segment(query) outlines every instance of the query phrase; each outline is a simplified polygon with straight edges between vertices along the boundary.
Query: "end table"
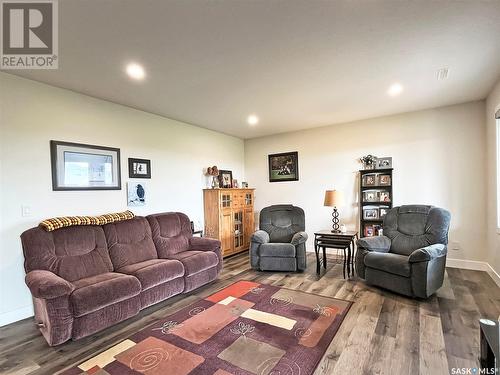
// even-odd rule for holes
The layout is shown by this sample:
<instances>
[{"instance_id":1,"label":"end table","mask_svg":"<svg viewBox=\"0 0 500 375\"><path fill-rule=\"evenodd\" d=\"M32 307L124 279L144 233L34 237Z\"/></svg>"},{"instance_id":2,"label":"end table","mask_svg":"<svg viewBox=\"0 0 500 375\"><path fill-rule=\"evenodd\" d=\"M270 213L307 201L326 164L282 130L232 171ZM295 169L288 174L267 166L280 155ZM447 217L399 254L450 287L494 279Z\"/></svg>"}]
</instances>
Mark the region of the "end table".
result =
<instances>
[{"instance_id":1,"label":"end table","mask_svg":"<svg viewBox=\"0 0 500 375\"><path fill-rule=\"evenodd\" d=\"M336 233L329 230L322 230L314 233L315 237L315 241L314 241L317 264L317 274L319 274L321 269L321 263L326 270L327 261L326 258L326 249L329 248L339 249L343 250L344 257L343 272L344 279L346 276L346 269L348 277L354 276L354 264L355 244L355 240L358 239L358 232L353 231L349 231L345 233ZM319 253L321 248L323 251L323 257L321 258Z\"/></svg>"}]
</instances>

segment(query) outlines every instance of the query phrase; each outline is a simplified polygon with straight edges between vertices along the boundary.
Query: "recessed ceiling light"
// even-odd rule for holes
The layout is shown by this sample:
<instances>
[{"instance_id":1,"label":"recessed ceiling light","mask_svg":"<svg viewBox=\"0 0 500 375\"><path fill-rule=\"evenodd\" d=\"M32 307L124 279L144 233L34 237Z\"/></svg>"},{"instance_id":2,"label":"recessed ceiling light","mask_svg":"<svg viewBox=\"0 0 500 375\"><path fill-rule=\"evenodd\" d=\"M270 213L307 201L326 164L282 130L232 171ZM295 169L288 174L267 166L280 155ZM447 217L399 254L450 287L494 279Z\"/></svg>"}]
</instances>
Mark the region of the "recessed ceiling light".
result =
<instances>
[{"instance_id":1,"label":"recessed ceiling light","mask_svg":"<svg viewBox=\"0 0 500 375\"><path fill-rule=\"evenodd\" d=\"M140 65L136 63L131 63L127 65L126 70L127 74L132 78L136 80L140 80L144 79L145 75L145 73L144 68Z\"/></svg>"},{"instance_id":2,"label":"recessed ceiling light","mask_svg":"<svg viewBox=\"0 0 500 375\"><path fill-rule=\"evenodd\" d=\"M403 90L403 86L402 85L398 83L393 83L389 88L387 92L389 96L396 96L400 94Z\"/></svg>"},{"instance_id":3,"label":"recessed ceiling light","mask_svg":"<svg viewBox=\"0 0 500 375\"><path fill-rule=\"evenodd\" d=\"M255 115L249 115L247 118L247 123L250 125L254 125L258 124L259 120L259 118Z\"/></svg>"}]
</instances>

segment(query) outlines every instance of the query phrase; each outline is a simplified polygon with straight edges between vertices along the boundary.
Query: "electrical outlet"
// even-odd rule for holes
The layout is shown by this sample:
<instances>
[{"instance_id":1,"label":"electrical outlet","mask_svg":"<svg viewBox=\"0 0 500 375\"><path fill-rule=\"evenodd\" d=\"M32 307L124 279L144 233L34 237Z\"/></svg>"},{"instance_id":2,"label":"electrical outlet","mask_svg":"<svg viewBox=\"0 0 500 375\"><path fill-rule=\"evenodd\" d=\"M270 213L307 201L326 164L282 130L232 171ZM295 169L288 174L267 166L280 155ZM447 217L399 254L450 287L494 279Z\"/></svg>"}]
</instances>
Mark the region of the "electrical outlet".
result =
<instances>
[{"instance_id":1,"label":"electrical outlet","mask_svg":"<svg viewBox=\"0 0 500 375\"><path fill-rule=\"evenodd\" d=\"M26 205L22 205L21 207L21 211L22 217L31 217L32 215L32 213L31 206Z\"/></svg>"},{"instance_id":2,"label":"electrical outlet","mask_svg":"<svg viewBox=\"0 0 500 375\"><path fill-rule=\"evenodd\" d=\"M460 243L456 241L452 242L451 243L451 249L455 251L459 251L460 249Z\"/></svg>"}]
</instances>

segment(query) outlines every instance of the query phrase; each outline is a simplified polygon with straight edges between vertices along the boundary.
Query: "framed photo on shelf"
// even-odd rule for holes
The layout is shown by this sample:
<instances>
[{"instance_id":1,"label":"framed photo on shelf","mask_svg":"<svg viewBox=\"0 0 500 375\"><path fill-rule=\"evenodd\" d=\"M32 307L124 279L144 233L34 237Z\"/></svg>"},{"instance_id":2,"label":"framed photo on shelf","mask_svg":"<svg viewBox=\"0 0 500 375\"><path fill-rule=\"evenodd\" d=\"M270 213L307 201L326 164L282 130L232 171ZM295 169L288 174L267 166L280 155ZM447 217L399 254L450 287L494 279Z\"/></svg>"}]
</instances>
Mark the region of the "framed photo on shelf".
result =
<instances>
[{"instance_id":1,"label":"framed photo on shelf","mask_svg":"<svg viewBox=\"0 0 500 375\"><path fill-rule=\"evenodd\" d=\"M376 184L376 175L374 174L366 174L368 175L364 175L362 181L362 186L364 187L371 186L375 186Z\"/></svg>"},{"instance_id":2,"label":"framed photo on shelf","mask_svg":"<svg viewBox=\"0 0 500 375\"><path fill-rule=\"evenodd\" d=\"M368 190L368 191L363 192L363 201L366 202L376 202L378 201L377 196L377 192L372 190Z\"/></svg>"},{"instance_id":3,"label":"framed photo on shelf","mask_svg":"<svg viewBox=\"0 0 500 375\"><path fill-rule=\"evenodd\" d=\"M52 176L52 186L54 191L73 190L121 190L120 162L120 149L108 147L84 144L65 142L51 140L50 143Z\"/></svg>"},{"instance_id":4,"label":"framed photo on shelf","mask_svg":"<svg viewBox=\"0 0 500 375\"><path fill-rule=\"evenodd\" d=\"M366 237L370 237L374 236L374 226L372 225L366 225L364 228L364 236Z\"/></svg>"},{"instance_id":5,"label":"framed photo on shelf","mask_svg":"<svg viewBox=\"0 0 500 375\"><path fill-rule=\"evenodd\" d=\"M377 158L376 163L376 169L385 169L392 168L392 157L383 157L381 158Z\"/></svg>"},{"instance_id":6,"label":"framed photo on shelf","mask_svg":"<svg viewBox=\"0 0 500 375\"><path fill-rule=\"evenodd\" d=\"M389 210L389 208L387 207L380 207L379 210L379 218L382 219L384 218Z\"/></svg>"},{"instance_id":7,"label":"framed photo on shelf","mask_svg":"<svg viewBox=\"0 0 500 375\"><path fill-rule=\"evenodd\" d=\"M378 176L379 184L379 185L386 186L392 185L391 184L391 175L389 174L381 174Z\"/></svg>"},{"instance_id":8,"label":"framed photo on shelf","mask_svg":"<svg viewBox=\"0 0 500 375\"><path fill-rule=\"evenodd\" d=\"M363 219L366 220L375 220L379 218L379 212L378 208L364 208L363 211Z\"/></svg>"},{"instance_id":9,"label":"framed photo on shelf","mask_svg":"<svg viewBox=\"0 0 500 375\"><path fill-rule=\"evenodd\" d=\"M128 158L129 174L129 178L151 178L151 161L144 159Z\"/></svg>"},{"instance_id":10,"label":"framed photo on shelf","mask_svg":"<svg viewBox=\"0 0 500 375\"><path fill-rule=\"evenodd\" d=\"M379 201L382 202L390 202L390 195L388 191L381 191L379 194Z\"/></svg>"},{"instance_id":11,"label":"framed photo on shelf","mask_svg":"<svg viewBox=\"0 0 500 375\"><path fill-rule=\"evenodd\" d=\"M230 188L234 187L232 185L233 180L232 175L232 171L226 170L219 170L219 177L218 175L219 182L219 186L222 188Z\"/></svg>"},{"instance_id":12,"label":"framed photo on shelf","mask_svg":"<svg viewBox=\"0 0 500 375\"><path fill-rule=\"evenodd\" d=\"M298 166L298 152L289 152L285 153L274 154L268 155L269 173L269 182L292 181L299 181Z\"/></svg>"}]
</instances>

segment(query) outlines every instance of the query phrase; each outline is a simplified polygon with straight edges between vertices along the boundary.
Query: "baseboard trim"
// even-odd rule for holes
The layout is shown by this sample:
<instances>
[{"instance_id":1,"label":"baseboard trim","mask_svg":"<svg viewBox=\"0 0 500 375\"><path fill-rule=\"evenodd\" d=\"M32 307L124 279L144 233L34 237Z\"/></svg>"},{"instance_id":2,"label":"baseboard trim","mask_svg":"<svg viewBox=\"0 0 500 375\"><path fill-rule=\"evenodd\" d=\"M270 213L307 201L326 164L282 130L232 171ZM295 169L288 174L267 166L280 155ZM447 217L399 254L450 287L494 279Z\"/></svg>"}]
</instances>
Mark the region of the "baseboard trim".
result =
<instances>
[{"instance_id":1,"label":"baseboard trim","mask_svg":"<svg viewBox=\"0 0 500 375\"><path fill-rule=\"evenodd\" d=\"M31 306L27 306L22 308L21 308L3 313L0 314L0 327L28 318L33 316L33 307Z\"/></svg>"},{"instance_id":2,"label":"baseboard trim","mask_svg":"<svg viewBox=\"0 0 500 375\"><path fill-rule=\"evenodd\" d=\"M480 261L465 260L459 259L447 258L446 266L452 268L457 268L471 270L475 270L487 272L496 284L500 287L500 275L493 269L489 263Z\"/></svg>"}]
</instances>

